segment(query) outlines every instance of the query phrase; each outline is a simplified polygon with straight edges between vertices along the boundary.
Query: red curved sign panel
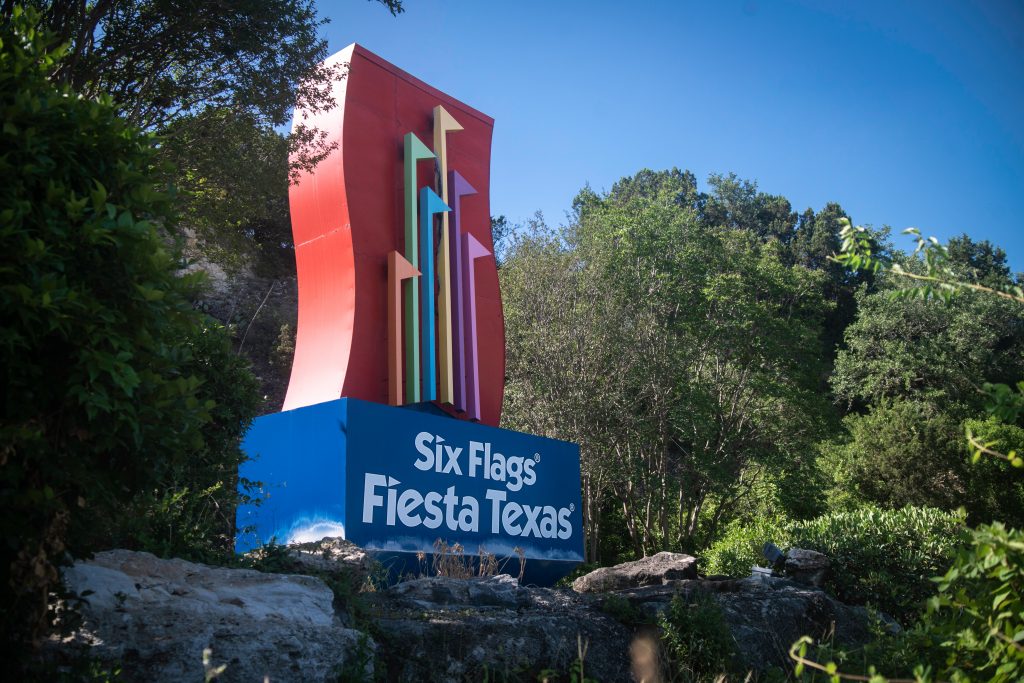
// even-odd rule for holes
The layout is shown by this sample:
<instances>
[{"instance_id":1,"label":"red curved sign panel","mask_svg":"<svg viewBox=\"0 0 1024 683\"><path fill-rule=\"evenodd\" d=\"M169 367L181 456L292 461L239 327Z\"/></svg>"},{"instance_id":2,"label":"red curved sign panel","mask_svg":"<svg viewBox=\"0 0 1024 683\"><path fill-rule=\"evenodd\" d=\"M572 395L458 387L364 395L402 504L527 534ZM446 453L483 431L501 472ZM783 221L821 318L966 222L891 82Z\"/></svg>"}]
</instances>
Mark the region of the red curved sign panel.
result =
<instances>
[{"instance_id":1,"label":"red curved sign panel","mask_svg":"<svg viewBox=\"0 0 1024 683\"><path fill-rule=\"evenodd\" d=\"M499 422L504 388L504 326L490 227L489 184L492 119L415 78L359 46L354 44L327 60L329 64L348 63L347 76L334 84L335 107L322 113L297 109L294 120L324 131L337 148L289 189L298 278L298 323L292 372L284 411L347 396L382 403L405 403L433 399L455 414L496 426ZM409 217L410 198L419 196L420 214Z\"/></svg>"}]
</instances>

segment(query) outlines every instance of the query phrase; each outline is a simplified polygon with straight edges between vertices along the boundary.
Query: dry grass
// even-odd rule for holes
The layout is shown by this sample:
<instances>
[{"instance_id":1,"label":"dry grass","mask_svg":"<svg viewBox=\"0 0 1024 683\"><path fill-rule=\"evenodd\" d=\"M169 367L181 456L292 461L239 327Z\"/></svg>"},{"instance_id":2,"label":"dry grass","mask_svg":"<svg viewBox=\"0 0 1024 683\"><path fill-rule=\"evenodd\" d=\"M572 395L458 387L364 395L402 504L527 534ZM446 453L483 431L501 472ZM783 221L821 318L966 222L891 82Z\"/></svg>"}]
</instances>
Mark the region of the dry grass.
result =
<instances>
[{"instance_id":1,"label":"dry grass","mask_svg":"<svg viewBox=\"0 0 1024 683\"><path fill-rule=\"evenodd\" d=\"M476 554L467 555L464 546L458 543L450 545L443 539L438 538L433 545L434 551L430 557L430 568L427 572L427 554L423 552L416 553L420 565L419 576L441 576L453 578L469 578L494 576L505 572L505 568L512 556L499 559L483 547L479 547ZM518 580L521 581L525 572L525 552L517 546L513 551L519 562Z\"/></svg>"}]
</instances>

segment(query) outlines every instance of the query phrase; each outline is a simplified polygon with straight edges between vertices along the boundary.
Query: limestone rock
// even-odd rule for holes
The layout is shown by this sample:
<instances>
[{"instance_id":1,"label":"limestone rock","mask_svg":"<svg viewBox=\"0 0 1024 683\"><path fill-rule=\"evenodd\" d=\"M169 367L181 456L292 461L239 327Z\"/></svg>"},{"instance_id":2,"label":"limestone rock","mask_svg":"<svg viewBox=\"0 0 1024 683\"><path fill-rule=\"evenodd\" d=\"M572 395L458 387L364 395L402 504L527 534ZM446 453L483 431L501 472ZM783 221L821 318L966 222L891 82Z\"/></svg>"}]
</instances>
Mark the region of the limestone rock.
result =
<instances>
[{"instance_id":1,"label":"limestone rock","mask_svg":"<svg viewBox=\"0 0 1024 683\"><path fill-rule=\"evenodd\" d=\"M311 577L209 567L178 560L161 560L144 552L110 551L66 570L66 584L77 593L93 590L83 611L84 622L66 641L52 640L49 649L59 654L78 644L101 663L121 665L125 680L168 681L203 679L203 649L212 649L212 664L228 666L219 681L361 680L370 664L387 680L445 683L468 680L533 680L546 668L566 678L582 655L586 677L603 681L631 680L631 653L647 637L649 654L656 650L657 620L677 594L688 601L715 600L734 642L740 669L763 672L775 666L789 670L788 649L801 635L817 637L832 633L838 646L858 646L870 640L868 613L862 608L845 606L818 588L783 578L713 580L698 578L693 557L666 553L592 573L576 589L524 587L509 575L475 578L428 577L406 581L382 591L351 594L352 603L336 599L321 580ZM354 546L330 538L299 552L309 571L323 575L366 560ZM344 625L357 611L360 624L371 624L377 642ZM806 567L820 567L820 558L797 554Z\"/></svg>"},{"instance_id":2,"label":"limestone rock","mask_svg":"<svg viewBox=\"0 0 1024 683\"><path fill-rule=\"evenodd\" d=\"M869 615L864 607L850 607L836 600L820 589L800 585L790 580L772 577L764 580L747 579L718 581L683 581L672 585L647 587L618 592L634 606L654 618L664 610L677 592L693 601L701 594L709 596L717 602L733 639L740 665L749 670L764 671L775 665L786 670L792 666L788 656L789 647L804 634L819 638L831 633L838 645L854 646L862 645L870 640Z\"/></svg>"},{"instance_id":3,"label":"limestone rock","mask_svg":"<svg viewBox=\"0 0 1024 683\"><path fill-rule=\"evenodd\" d=\"M83 623L65 640L52 639L47 648L56 653L87 645L89 657L121 666L125 680L167 681L204 680L203 650L212 649L212 665L227 665L219 681L303 680L316 681L335 679L344 667L361 667L364 661L372 661L374 643L356 630L344 628L334 616L332 593L321 580L306 576L267 574L251 570L219 568L178 560L162 560L148 553L117 550L97 554L92 561L78 562L64 572L66 586L80 596L89 591L82 609Z\"/></svg>"},{"instance_id":4,"label":"limestone rock","mask_svg":"<svg viewBox=\"0 0 1024 683\"><path fill-rule=\"evenodd\" d=\"M367 595L381 637L378 666L386 669L387 679L444 683L468 680L532 680L545 668L566 676L583 651L586 676L601 681L630 681L629 647L633 636L630 629L601 611L594 599L563 589L523 587L512 576L500 575L496 577L464 579L433 577L404 582L379 593Z\"/></svg>"},{"instance_id":5,"label":"limestone rock","mask_svg":"<svg viewBox=\"0 0 1024 683\"><path fill-rule=\"evenodd\" d=\"M287 546L287 555L292 564L289 570L299 574L325 575L344 582L355 592L363 585L372 570L374 562L366 551L350 541L340 538L329 537L313 542L291 544Z\"/></svg>"},{"instance_id":6,"label":"limestone rock","mask_svg":"<svg viewBox=\"0 0 1024 683\"><path fill-rule=\"evenodd\" d=\"M716 597L734 639L740 659L745 666L761 670L773 665L787 667L791 665L787 652L792 644L802 636L807 635L817 639L832 634L835 644L841 646L856 646L865 644L871 637L869 626L870 618L865 608L847 606L821 590L804 586L782 579L757 582L745 578L740 591L719 593Z\"/></svg>"},{"instance_id":7,"label":"limestone rock","mask_svg":"<svg viewBox=\"0 0 1024 683\"><path fill-rule=\"evenodd\" d=\"M654 585L662 585L671 581L697 579L696 558L686 554L666 552L660 552L652 556L610 567L603 567L576 579L572 586L577 593L590 593L633 588Z\"/></svg>"},{"instance_id":8,"label":"limestone rock","mask_svg":"<svg viewBox=\"0 0 1024 683\"><path fill-rule=\"evenodd\" d=\"M798 583L818 587L822 586L831 563L827 556L819 552L797 548L788 550L784 564L784 571L787 576Z\"/></svg>"}]
</instances>

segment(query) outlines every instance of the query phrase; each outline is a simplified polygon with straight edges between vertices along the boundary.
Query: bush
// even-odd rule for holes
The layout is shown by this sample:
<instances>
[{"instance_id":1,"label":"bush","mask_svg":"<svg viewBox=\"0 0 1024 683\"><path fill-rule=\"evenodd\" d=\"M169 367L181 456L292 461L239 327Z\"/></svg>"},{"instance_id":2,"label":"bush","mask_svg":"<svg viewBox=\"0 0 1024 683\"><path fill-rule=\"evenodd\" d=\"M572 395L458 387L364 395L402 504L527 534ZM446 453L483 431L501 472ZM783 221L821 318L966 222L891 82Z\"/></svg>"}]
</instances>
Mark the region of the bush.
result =
<instances>
[{"instance_id":1,"label":"bush","mask_svg":"<svg viewBox=\"0 0 1024 683\"><path fill-rule=\"evenodd\" d=\"M824 553L833 561L825 586L839 599L849 604L868 604L894 617L906 626L922 612L925 600L934 593L933 577L943 572L967 540L963 514L928 508L907 507L896 511L886 511L869 508L826 515L810 521L791 523L788 528L791 545Z\"/></svg>"},{"instance_id":2,"label":"bush","mask_svg":"<svg viewBox=\"0 0 1024 683\"><path fill-rule=\"evenodd\" d=\"M0 135L0 252L3 256L0 278L0 382L4 388L0 435L0 593L5 608L0 620L0 638L14 648L37 637L45 626L46 604L58 578L58 567L126 533L122 519L143 520L157 500L188 508L192 534L219 529L221 546L230 545L230 521L239 451L238 438L257 405L252 380L228 348L224 332L189 305L196 280L176 276L182 264L167 247L163 227L170 221L168 195L150 182L154 143L119 120L109 100L89 101L47 81L61 55L47 50L53 38L35 29L36 15L15 8L12 20L0 28L0 106L4 122Z\"/></svg>"},{"instance_id":3,"label":"bush","mask_svg":"<svg viewBox=\"0 0 1024 683\"><path fill-rule=\"evenodd\" d=\"M717 680L719 675L727 672L731 667L735 652L733 638L725 622L719 606L712 597L703 593L698 593L691 599L677 593L659 619L666 680L688 683Z\"/></svg>"},{"instance_id":4,"label":"bush","mask_svg":"<svg viewBox=\"0 0 1024 683\"><path fill-rule=\"evenodd\" d=\"M933 577L945 571L957 551L967 541L963 515L930 508L907 507L896 511L886 511L870 508L828 514L809 521L787 522L780 519L761 519L747 525L732 523L724 536L704 553L707 573L738 577L749 575L752 565L768 566L761 552L765 542L771 541L783 548L798 547L824 553L832 560L832 566L825 585L842 602L859 605L869 604L907 625L919 615L926 599L934 593Z\"/></svg>"},{"instance_id":5,"label":"bush","mask_svg":"<svg viewBox=\"0 0 1024 683\"><path fill-rule=\"evenodd\" d=\"M908 505L956 509L967 497L966 452L962 442L963 431L959 421L931 402L902 399L875 404L866 415L848 415L843 421L850 435L848 443L824 445L826 466L836 476L840 497L846 496L888 509L897 509Z\"/></svg>"},{"instance_id":6,"label":"bush","mask_svg":"<svg viewBox=\"0 0 1024 683\"><path fill-rule=\"evenodd\" d=\"M1008 460L992 457L981 457L968 468L968 506L969 520L972 525L992 522L998 520L1009 527L1024 528L1024 468L1014 467ZM1006 424L994 416L983 420L966 420L965 427L977 440L1002 453L1024 453L1024 429L1014 424Z\"/></svg>"},{"instance_id":7,"label":"bush","mask_svg":"<svg viewBox=\"0 0 1024 683\"><path fill-rule=\"evenodd\" d=\"M763 555L763 547L766 542L772 542L781 547L789 545L786 521L780 518L759 518L748 524L735 521L729 525L723 537L712 545L703 555L704 564L703 571L707 574L721 574L733 577L749 576L753 566L769 566Z\"/></svg>"},{"instance_id":8,"label":"bush","mask_svg":"<svg viewBox=\"0 0 1024 683\"><path fill-rule=\"evenodd\" d=\"M992 418L961 421L931 402L917 400L894 400L873 406L868 414L847 416L844 421L850 437L843 443L827 442L821 445L820 467L832 473L831 509L851 509L867 504L893 509L911 505L952 510L964 505L971 525L999 520L1016 526L1024 522L1024 470L1012 467L1006 460L987 458L970 465L963 435L966 427L980 440L1006 452L1024 449L1024 429Z\"/></svg>"}]
</instances>

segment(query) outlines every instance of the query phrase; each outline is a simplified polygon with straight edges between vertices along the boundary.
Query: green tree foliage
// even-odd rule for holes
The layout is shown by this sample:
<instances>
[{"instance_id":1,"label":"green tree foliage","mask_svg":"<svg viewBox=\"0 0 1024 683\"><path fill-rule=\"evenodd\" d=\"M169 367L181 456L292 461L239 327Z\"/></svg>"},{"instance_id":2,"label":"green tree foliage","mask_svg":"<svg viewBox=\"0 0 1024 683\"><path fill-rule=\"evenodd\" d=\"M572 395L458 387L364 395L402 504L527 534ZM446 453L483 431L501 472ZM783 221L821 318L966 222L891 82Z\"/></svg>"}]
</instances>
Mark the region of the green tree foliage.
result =
<instances>
[{"instance_id":1,"label":"green tree foliage","mask_svg":"<svg viewBox=\"0 0 1024 683\"><path fill-rule=\"evenodd\" d=\"M838 356L832 382L837 399L857 411L844 419L847 435L823 447L822 468L834 474L836 498L848 506L859 501L895 508L905 505L931 505L949 509L965 506L972 524L1000 519L1014 523L1024 520L1024 472L1005 463L990 462L968 467L964 437L965 427L984 434L983 439L1017 445L1019 440L1011 424L1001 428L982 419L994 398L985 389L987 382L1009 383L1024 375L1024 317L1018 303L980 291L962 291L942 305L934 305L925 298L932 283L911 279L910 287L898 291L899 274L884 273L885 283L877 293L858 292L859 316L846 331L846 347ZM959 249L967 253L997 254L988 244L975 250L968 238L958 239ZM900 271L917 275L926 270L913 260L904 259ZM999 269L991 263L985 276L991 281ZM950 264L942 252L936 263Z\"/></svg>"},{"instance_id":2,"label":"green tree foliage","mask_svg":"<svg viewBox=\"0 0 1024 683\"><path fill-rule=\"evenodd\" d=\"M0 380L4 389L0 436L0 589L5 607L0 626L4 642L17 645L36 636L42 626L49 594L57 580L57 566L118 538L118 520L135 515L139 527L153 508L148 501L178 492L205 490L204 498L189 501L196 530L219 537L208 545L229 544L231 507L236 498L233 468L239 460L238 437L255 410L253 384L240 359L229 351L223 330L188 304L195 280L177 277L180 264L160 234L169 217L170 195L152 183L153 144L125 122L106 98L90 99L53 84L47 77L60 67L60 52L47 51L53 37L36 28L36 17L14 8L0 28L0 107L3 113L0 202L0 318Z\"/></svg>"},{"instance_id":3,"label":"green tree foliage","mask_svg":"<svg viewBox=\"0 0 1024 683\"><path fill-rule=\"evenodd\" d=\"M166 182L173 183L187 199L179 204L180 222L189 228L200 243L202 256L234 271L253 263L257 273L273 277L294 272L294 258L288 198L288 140L273 130L261 127L252 117L226 109L209 109L188 119L173 122L162 131L160 155L164 163Z\"/></svg>"},{"instance_id":4,"label":"green tree foliage","mask_svg":"<svg viewBox=\"0 0 1024 683\"><path fill-rule=\"evenodd\" d=\"M110 95L122 116L139 128L158 130L211 108L228 108L240 115L245 113L261 124L278 125L285 123L294 103L324 104L325 90L337 74L319 65L326 55L326 41L318 35L325 21L318 16L312 0L235 0L228 11L221 5L200 0L146 0L79 2L72 0L28 0L22 4L36 9L50 36L49 49L66 43L68 58L53 66L52 77L87 97ZM394 13L402 12L401 0L378 0ZM6 0L0 8L0 17L10 19L15 4Z\"/></svg>"},{"instance_id":5,"label":"green tree foliage","mask_svg":"<svg viewBox=\"0 0 1024 683\"><path fill-rule=\"evenodd\" d=\"M949 570L938 579L938 595L929 600L929 611L918 627L893 639L882 639L878 652L884 657L895 652L905 671L913 667L915 681L950 680L959 683L983 680L1003 682L1019 680L1024 672L1024 561L1024 531L1006 528L1000 521L968 531L967 543ZM916 302L939 298L948 306L973 294L1017 306L1024 305L1024 291L1007 279L998 264L1004 259L989 246L975 248L968 238L961 238L949 249L933 238L924 239L916 229L905 230L916 237L917 247L910 263L891 265L876 258L864 229L846 225L843 230L843 250L837 260L848 266L886 272L910 284L895 291L896 295ZM1015 423L1024 411L1020 393L1004 383L983 383L977 390L986 400L987 421L968 421L966 436L975 466L991 457L996 463L975 480L975 489L992 509L1001 509L1007 496L1019 500L1020 481L1010 477L1024 462L1018 454L1022 432ZM840 672L834 660L826 665L804 659L809 639L804 638L792 647L791 654L799 663L798 676L805 665L829 673L832 680L856 678L856 674ZM872 681L885 682L872 665L868 670ZM1003 511L1019 515L1019 505ZM1018 389L1024 389L1024 382L1017 382Z\"/></svg>"},{"instance_id":6,"label":"green tree foliage","mask_svg":"<svg viewBox=\"0 0 1024 683\"><path fill-rule=\"evenodd\" d=\"M692 176L675 172L645 174L621 181L603 198L586 189L575 199L576 219L567 231L558 234L536 225L513 245L501 273L508 340L507 424L514 427L580 441L584 452L585 510L591 541L598 532L595 504L608 492L621 507L637 554L663 547L691 548L704 516L712 526L729 516L758 479L807 446L820 433L822 412L814 393L821 375L820 325L827 306L820 298L821 274L785 264L780 246L743 229L706 226L685 199L693 196Z\"/></svg>"},{"instance_id":7,"label":"green tree foliage","mask_svg":"<svg viewBox=\"0 0 1024 683\"><path fill-rule=\"evenodd\" d=\"M1024 320L1019 306L996 298L967 292L952 299L948 306L933 306L919 297L906 300L892 298L892 288L878 292L858 294L858 318L846 331L846 349L840 351L832 381L836 396L851 407L878 404L886 399L911 398L932 401L961 418L982 412L986 398L980 390L983 382L1010 382L1024 376Z\"/></svg>"},{"instance_id":8,"label":"green tree foliage","mask_svg":"<svg viewBox=\"0 0 1024 683\"><path fill-rule=\"evenodd\" d=\"M972 524L1002 520L1018 527L1024 520L1024 475L1004 459L986 458L972 465L969 461L964 434L967 428L981 441L1008 451L1024 448L1024 429L992 419L971 419L962 423L930 402L900 399L871 406L865 415L852 414L843 419L847 433L841 441L822 444L821 469L830 473L834 485L829 494L834 509L853 509L866 503L894 509L908 505L937 507L949 510L964 507Z\"/></svg>"},{"instance_id":9,"label":"green tree foliage","mask_svg":"<svg viewBox=\"0 0 1024 683\"><path fill-rule=\"evenodd\" d=\"M273 276L293 272L292 258L277 253L291 243L287 205L287 175L313 166L334 148L322 132L299 122L286 137L274 130L287 122L296 104L315 109L332 106L331 84L344 76L344 65L324 67L328 44L321 34L325 23L312 0L235 0L228 6L203 0L143 0L80 2L73 0L25 0L24 4L36 8L53 46L67 44L68 57L52 67L51 78L88 98L109 93L120 114L132 124L160 135L159 156L173 163L165 167L168 179L181 189L176 199L182 227L193 232L205 258L235 268L254 258ZM395 15L403 11L401 0L376 0ZM0 20L9 20L15 3L7 0L0 5Z\"/></svg>"},{"instance_id":10,"label":"green tree foliage","mask_svg":"<svg viewBox=\"0 0 1024 683\"><path fill-rule=\"evenodd\" d=\"M977 243L967 235L963 234L950 240L946 246L950 266L955 273L969 281L993 287L1008 286L1013 281L1007 261L1007 256L1004 250L986 240Z\"/></svg>"},{"instance_id":11,"label":"green tree foliage","mask_svg":"<svg viewBox=\"0 0 1024 683\"><path fill-rule=\"evenodd\" d=\"M774 238L787 244L791 239L797 223L797 216L786 198L759 192L755 182L740 179L733 172L725 176L713 173L707 180L712 192L703 200L703 220L708 225L747 230L762 239Z\"/></svg>"},{"instance_id":12,"label":"green tree foliage","mask_svg":"<svg viewBox=\"0 0 1024 683\"><path fill-rule=\"evenodd\" d=\"M969 506L968 492L967 453L962 440L963 430L959 422L930 402L900 399L884 401L870 407L866 414L851 414L843 421L849 436L845 443L826 445L824 469L833 473L841 500L845 493L853 504L873 503L892 510L908 505L954 509L965 503Z\"/></svg>"},{"instance_id":13,"label":"green tree foliage","mask_svg":"<svg viewBox=\"0 0 1024 683\"><path fill-rule=\"evenodd\" d=\"M1012 460L977 453L967 468L968 497L964 503L975 523L1001 521L1011 528L1024 529L1024 471L1019 465L1015 466ZM965 430L980 443L1003 454L1019 455L1024 452L1024 429L1014 424L1008 424L993 415L983 420L975 419L965 421Z\"/></svg>"}]
</instances>

